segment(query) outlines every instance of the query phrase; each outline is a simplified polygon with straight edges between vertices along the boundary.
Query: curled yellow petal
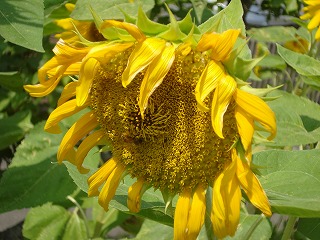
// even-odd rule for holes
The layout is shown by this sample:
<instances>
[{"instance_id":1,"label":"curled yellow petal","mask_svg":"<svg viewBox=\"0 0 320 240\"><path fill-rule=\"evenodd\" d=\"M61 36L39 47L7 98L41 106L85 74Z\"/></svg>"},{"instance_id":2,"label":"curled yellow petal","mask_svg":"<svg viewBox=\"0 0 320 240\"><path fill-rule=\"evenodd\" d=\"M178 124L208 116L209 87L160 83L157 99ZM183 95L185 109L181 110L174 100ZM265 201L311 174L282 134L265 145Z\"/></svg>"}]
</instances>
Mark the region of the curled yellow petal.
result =
<instances>
[{"instance_id":1,"label":"curled yellow petal","mask_svg":"<svg viewBox=\"0 0 320 240\"><path fill-rule=\"evenodd\" d=\"M116 167L118 163L114 158L111 158L98 169L93 175L88 178L88 186L89 184L88 195L90 197L99 195L99 187L103 184L113 171Z\"/></svg>"},{"instance_id":2,"label":"curled yellow petal","mask_svg":"<svg viewBox=\"0 0 320 240\"><path fill-rule=\"evenodd\" d=\"M122 78L122 83L124 87L125 87L130 84L134 77L151 63L156 57L162 53L164 47L165 47L166 43L164 40L155 38L149 38L144 41L140 43L138 43L133 51L129 57L127 66L123 73Z\"/></svg>"},{"instance_id":3,"label":"curled yellow petal","mask_svg":"<svg viewBox=\"0 0 320 240\"><path fill-rule=\"evenodd\" d=\"M85 173L89 171L89 170L82 167L83 162L89 151L95 146L96 146L103 141L103 137L105 136L104 130L100 129L92 133L83 140L79 146L76 152L76 157L75 164L80 172L83 173Z\"/></svg>"},{"instance_id":4,"label":"curled yellow petal","mask_svg":"<svg viewBox=\"0 0 320 240\"><path fill-rule=\"evenodd\" d=\"M105 211L108 211L109 203L112 199L114 197L115 193L123 174L125 170L125 167L121 164L119 163L116 167L111 173L107 179L99 195L98 200L99 204L103 207Z\"/></svg>"},{"instance_id":5,"label":"curled yellow petal","mask_svg":"<svg viewBox=\"0 0 320 240\"><path fill-rule=\"evenodd\" d=\"M77 104L78 106L82 106L88 100L89 94L93 80L96 74L98 69L100 66L99 62L95 59L94 58L90 58L82 64L78 84L76 88L76 94Z\"/></svg>"},{"instance_id":6,"label":"curled yellow petal","mask_svg":"<svg viewBox=\"0 0 320 240\"><path fill-rule=\"evenodd\" d=\"M203 35L199 42L197 46L197 50L200 51L204 51L211 50L211 59L213 59L217 61L224 61L228 60L229 56L238 37L240 33L240 29L230 29L222 33L207 33Z\"/></svg>"},{"instance_id":7,"label":"curled yellow petal","mask_svg":"<svg viewBox=\"0 0 320 240\"><path fill-rule=\"evenodd\" d=\"M277 129L276 126L276 121L275 116L273 112L270 108L263 100L256 96L246 92L239 89L237 89L236 93L234 96L236 102L239 108L240 106L246 114L251 117L255 120L261 123L262 126L269 132L270 132L270 137L269 135L268 140L270 140L274 138L276 134Z\"/></svg>"},{"instance_id":8,"label":"curled yellow petal","mask_svg":"<svg viewBox=\"0 0 320 240\"><path fill-rule=\"evenodd\" d=\"M187 228L189 211L191 204L191 198L192 194L191 190L187 189L180 193L180 194L176 205L174 217L174 240L187 239Z\"/></svg>"},{"instance_id":9,"label":"curled yellow petal","mask_svg":"<svg viewBox=\"0 0 320 240\"><path fill-rule=\"evenodd\" d=\"M155 90L162 82L164 78L169 71L175 58L175 48L173 45L169 45L164 48L163 52L156 57L151 63L148 68L146 72L141 85L140 90L139 102L138 102L142 118L144 116L144 112L147 106L149 98Z\"/></svg>"},{"instance_id":10,"label":"curled yellow petal","mask_svg":"<svg viewBox=\"0 0 320 240\"><path fill-rule=\"evenodd\" d=\"M213 100L212 98L211 114L212 124L214 131L220 138L224 138L222 133L223 127L223 119L224 115L235 92L237 88L237 84L234 79L230 76L228 75L227 74L225 78L220 80L218 85L214 93Z\"/></svg>"},{"instance_id":11,"label":"curled yellow petal","mask_svg":"<svg viewBox=\"0 0 320 240\"><path fill-rule=\"evenodd\" d=\"M207 65L201 75L197 83L195 90L195 96L198 104L198 108L203 111L209 111L209 109L203 102L208 95L216 88L220 80L224 78L225 76L224 67L219 63L212 60Z\"/></svg>"},{"instance_id":12,"label":"curled yellow petal","mask_svg":"<svg viewBox=\"0 0 320 240\"><path fill-rule=\"evenodd\" d=\"M77 142L81 140L84 137L98 125L98 120L97 122L96 115L92 112L88 112L79 119L67 132L64 136L59 147L57 155L58 162L62 162L65 158L69 150L73 148Z\"/></svg>"},{"instance_id":13,"label":"curled yellow petal","mask_svg":"<svg viewBox=\"0 0 320 240\"><path fill-rule=\"evenodd\" d=\"M46 122L45 127L44 126L45 131L52 133L57 134L61 132L61 130L58 124L61 120L70 116L78 112L83 109L89 105L89 102L80 107L76 106L76 101L77 100L73 99L61 105L54 110L50 115Z\"/></svg>"},{"instance_id":14,"label":"curled yellow petal","mask_svg":"<svg viewBox=\"0 0 320 240\"><path fill-rule=\"evenodd\" d=\"M204 222L206 209L206 201L205 196L206 192L206 188L205 186L200 184L196 189L193 195L191 207L189 211L187 227L187 238L185 239L195 240L199 234L200 231Z\"/></svg>"},{"instance_id":15,"label":"curled yellow petal","mask_svg":"<svg viewBox=\"0 0 320 240\"><path fill-rule=\"evenodd\" d=\"M76 95L76 90L77 82L69 82L64 88L59 99L58 100L57 106L59 107L61 105Z\"/></svg>"},{"instance_id":16,"label":"curled yellow petal","mask_svg":"<svg viewBox=\"0 0 320 240\"><path fill-rule=\"evenodd\" d=\"M271 216L272 214L268 200L266 195L259 181L256 177L252 172L248 164L244 163L241 159L236 156L237 168L236 174L239 181L243 190L244 190L249 199L252 204L258 208L267 216Z\"/></svg>"},{"instance_id":17,"label":"curled yellow petal","mask_svg":"<svg viewBox=\"0 0 320 240\"><path fill-rule=\"evenodd\" d=\"M117 21L115 20L105 20L101 25L101 30L102 30L109 27L115 27L120 28L125 30L131 35L139 42L145 41L146 37L140 29L135 25L130 23Z\"/></svg>"},{"instance_id":18,"label":"curled yellow petal","mask_svg":"<svg viewBox=\"0 0 320 240\"><path fill-rule=\"evenodd\" d=\"M237 228L238 222L239 224L240 211L241 193L238 180L235 175L236 167L235 161L233 161L219 176L214 182L213 191L213 205L211 215L211 220L213 224L214 234L219 238L223 238L228 235L233 236Z\"/></svg>"},{"instance_id":19,"label":"curled yellow petal","mask_svg":"<svg viewBox=\"0 0 320 240\"><path fill-rule=\"evenodd\" d=\"M145 182L143 178L139 178L133 185L129 187L128 192L127 206L131 212L135 213L140 211L140 203L142 195L144 191L143 190L144 182Z\"/></svg>"},{"instance_id":20,"label":"curled yellow petal","mask_svg":"<svg viewBox=\"0 0 320 240\"><path fill-rule=\"evenodd\" d=\"M251 148L249 147L251 147L254 130L254 126L253 119L248 115L246 113L243 109L236 106L235 111L235 116L237 123L237 127L241 140L243 146L246 152L247 151Z\"/></svg>"}]
</instances>

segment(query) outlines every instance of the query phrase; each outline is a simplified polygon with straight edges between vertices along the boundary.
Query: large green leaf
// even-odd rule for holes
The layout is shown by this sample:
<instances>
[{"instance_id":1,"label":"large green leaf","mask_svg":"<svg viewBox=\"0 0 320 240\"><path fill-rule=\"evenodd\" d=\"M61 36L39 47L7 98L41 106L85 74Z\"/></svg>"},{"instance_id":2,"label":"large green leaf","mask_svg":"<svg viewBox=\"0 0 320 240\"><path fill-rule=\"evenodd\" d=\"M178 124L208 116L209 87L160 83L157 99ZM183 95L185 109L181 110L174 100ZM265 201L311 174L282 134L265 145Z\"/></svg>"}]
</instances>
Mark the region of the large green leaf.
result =
<instances>
[{"instance_id":1,"label":"large green leaf","mask_svg":"<svg viewBox=\"0 0 320 240\"><path fill-rule=\"evenodd\" d=\"M217 32L221 32L225 31L229 29L241 29L242 34L245 35L245 26L243 21L242 20L243 10L242 5L240 0L232 0L226 8L199 26L199 28L202 33L207 32L213 31Z\"/></svg>"},{"instance_id":2,"label":"large green leaf","mask_svg":"<svg viewBox=\"0 0 320 240\"><path fill-rule=\"evenodd\" d=\"M31 122L31 112L26 110L26 111L19 112L15 114L12 116L6 118L0 119L0 150L5 148L14 143L15 143L23 138L24 136L33 126Z\"/></svg>"},{"instance_id":3,"label":"large green leaf","mask_svg":"<svg viewBox=\"0 0 320 240\"><path fill-rule=\"evenodd\" d=\"M72 239L83 240L89 239L88 238L85 226L84 220L80 218L76 211L74 211L71 216L66 226L65 225L65 230L63 235L62 240L68 240Z\"/></svg>"},{"instance_id":4,"label":"large green leaf","mask_svg":"<svg viewBox=\"0 0 320 240\"><path fill-rule=\"evenodd\" d=\"M306 237L309 239L318 239L318 238L320 235L320 218L300 218L298 222L297 229L297 231L298 235ZM303 239L301 238L294 238L297 239Z\"/></svg>"},{"instance_id":5,"label":"large green leaf","mask_svg":"<svg viewBox=\"0 0 320 240\"><path fill-rule=\"evenodd\" d=\"M50 239L54 240L55 239L61 239L61 237L65 228L65 225L70 217L70 214L62 207L53 205L50 203L45 204L45 205L31 209L28 213L25 220L23 227L23 236L29 239L37 240Z\"/></svg>"},{"instance_id":6,"label":"large green leaf","mask_svg":"<svg viewBox=\"0 0 320 240\"><path fill-rule=\"evenodd\" d=\"M320 150L289 151L279 150L270 150L254 154L253 160L256 165L260 166L259 170L261 173L260 181L269 199L273 212L301 217L320 217L320 158L319 160Z\"/></svg>"},{"instance_id":7,"label":"large green leaf","mask_svg":"<svg viewBox=\"0 0 320 240\"><path fill-rule=\"evenodd\" d=\"M0 35L7 40L13 43L21 46L35 51L44 52L42 45L42 38L44 15L44 6L42 0L26 0L22 1L18 0L1 0L0 17Z\"/></svg>"},{"instance_id":8,"label":"large green leaf","mask_svg":"<svg viewBox=\"0 0 320 240\"><path fill-rule=\"evenodd\" d=\"M147 240L145 239L152 240L164 240L173 239L173 228L162 224L160 224L157 222L149 220L145 220L139 232L135 238L133 239L138 240Z\"/></svg>"},{"instance_id":9,"label":"large green leaf","mask_svg":"<svg viewBox=\"0 0 320 240\"><path fill-rule=\"evenodd\" d=\"M44 124L42 123L34 127L18 147L12 162L2 176L0 184L0 212L4 212L16 209L37 206L45 203L49 201L56 202L64 202L67 195L71 194L75 190L76 186L72 181L67 172L65 167L56 163L56 153L63 134L56 135L47 133L43 130Z\"/></svg>"},{"instance_id":10,"label":"large green leaf","mask_svg":"<svg viewBox=\"0 0 320 240\"><path fill-rule=\"evenodd\" d=\"M19 73L17 72L0 72L0 85L10 90L16 91L23 90L23 81Z\"/></svg>"},{"instance_id":11,"label":"large green leaf","mask_svg":"<svg viewBox=\"0 0 320 240\"><path fill-rule=\"evenodd\" d=\"M277 135L273 141L265 144L276 146L293 146L297 145L315 143L320 141L320 106L317 104L303 97L301 97L278 90L275 90L268 95L268 97L274 97L278 96L279 98L273 101L269 101L269 105L276 114L277 126Z\"/></svg>"},{"instance_id":12,"label":"large green leaf","mask_svg":"<svg viewBox=\"0 0 320 240\"><path fill-rule=\"evenodd\" d=\"M255 40L265 42L276 42L281 43L289 41L293 41L297 39L295 35L295 34L297 30L293 27L276 26L272 26L270 27L256 28L252 28L247 32L250 37Z\"/></svg>"},{"instance_id":13,"label":"large green leaf","mask_svg":"<svg viewBox=\"0 0 320 240\"><path fill-rule=\"evenodd\" d=\"M139 6L141 6L144 12L146 12L152 9L154 5L154 0L137 0L132 3L127 0L100 0L90 1L90 5L87 0L78 0L76 6L75 10L72 12L71 16L76 19L81 20L91 20L93 19L92 15L90 11L90 7L103 19L124 19L123 11L132 16L137 16Z\"/></svg>"}]
</instances>

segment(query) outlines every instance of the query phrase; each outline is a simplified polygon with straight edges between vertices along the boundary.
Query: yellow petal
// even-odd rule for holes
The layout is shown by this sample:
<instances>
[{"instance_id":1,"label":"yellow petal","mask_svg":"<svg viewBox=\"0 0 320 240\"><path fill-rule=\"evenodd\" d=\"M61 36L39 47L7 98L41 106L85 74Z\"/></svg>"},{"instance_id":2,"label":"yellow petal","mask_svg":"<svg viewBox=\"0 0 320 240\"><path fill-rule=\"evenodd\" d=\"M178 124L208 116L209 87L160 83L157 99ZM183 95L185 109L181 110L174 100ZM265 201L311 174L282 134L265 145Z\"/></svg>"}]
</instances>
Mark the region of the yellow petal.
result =
<instances>
[{"instance_id":1,"label":"yellow petal","mask_svg":"<svg viewBox=\"0 0 320 240\"><path fill-rule=\"evenodd\" d=\"M188 188L181 193L180 194L176 205L174 217L174 239L177 240L186 239L187 228L189 211L191 204L191 192Z\"/></svg>"},{"instance_id":2,"label":"yellow petal","mask_svg":"<svg viewBox=\"0 0 320 240\"><path fill-rule=\"evenodd\" d=\"M73 29L72 18L66 18L57 20L54 21L56 25L66 30L70 30Z\"/></svg>"},{"instance_id":3,"label":"yellow petal","mask_svg":"<svg viewBox=\"0 0 320 240\"><path fill-rule=\"evenodd\" d=\"M140 211L140 203L143 192L143 187L145 182L143 178L139 178L133 185L129 187L128 192L127 206L131 212L136 213Z\"/></svg>"},{"instance_id":4,"label":"yellow petal","mask_svg":"<svg viewBox=\"0 0 320 240\"><path fill-rule=\"evenodd\" d=\"M311 30L317 27L318 25L319 27L320 21L320 10L318 11L316 11L313 16L308 25L308 29Z\"/></svg>"},{"instance_id":5,"label":"yellow petal","mask_svg":"<svg viewBox=\"0 0 320 240\"><path fill-rule=\"evenodd\" d=\"M258 208L267 216L271 216L272 214L268 200L266 195L259 181L256 177L252 172L249 166L245 163L238 157L236 155L237 166L237 170L236 174L239 181L243 190L244 190L249 199L252 204Z\"/></svg>"},{"instance_id":6,"label":"yellow petal","mask_svg":"<svg viewBox=\"0 0 320 240\"><path fill-rule=\"evenodd\" d=\"M61 133L61 130L58 124L60 121L78 112L83 109L89 105L89 102L80 107L79 108L76 104L76 100L74 99L65 103L58 107L50 114L48 119L47 120L44 129L45 131L56 134Z\"/></svg>"},{"instance_id":7,"label":"yellow petal","mask_svg":"<svg viewBox=\"0 0 320 240\"><path fill-rule=\"evenodd\" d=\"M275 116L273 112L270 108L263 100L256 96L246 92L239 89L238 88L235 95L234 95L237 105L242 108L244 112L255 120L261 123L262 126L269 132L270 132L270 137L269 135L268 140L270 140L274 138L276 134L277 129L276 128L276 121Z\"/></svg>"},{"instance_id":8,"label":"yellow petal","mask_svg":"<svg viewBox=\"0 0 320 240\"><path fill-rule=\"evenodd\" d=\"M188 240L197 239L197 235L198 236L204 222L206 209L206 201L205 197L206 191L206 187L202 185L199 185L196 189L193 195L191 207L189 213L187 227L188 231L187 232L187 238Z\"/></svg>"},{"instance_id":9,"label":"yellow petal","mask_svg":"<svg viewBox=\"0 0 320 240\"><path fill-rule=\"evenodd\" d=\"M318 28L318 30L316 32L315 38L316 40L320 40L320 28Z\"/></svg>"},{"instance_id":10,"label":"yellow petal","mask_svg":"<svg viewBox=\"0 0 320 240\"><path fill-rule=\"evenodd\" d=\"M197 83L195 90L195 96L198 104L198 108L203 111L209 111L209 107L208 109L203 102L208 95L216 88L220 80L224 78L225 76L224 67L219 63L212 60L208 63L206 67L202 73Z\"/></svg>"},{"instance_id":11,"label":"yellow petal","mask_svg":"<svg viewBox=\"0 0 320 240\"><path fill-rule=\"evenodd\" d=\"M230 29L222 33L207 33L203 35L198 44L197 49L199 51L204 51L211 50L211 59L213 59L217 61L226 61L229 57L229 56L238 37L240 33L240 29L234 30L236 29Z\"/></svg>"},{"instance_id":12,"label":"yellow petal","mask_svg":"<svg viewBox=\"0 0 320 240\"><path fill-rule=\"evenodd\" d=\"M156 57L162 53L164 47L165 47L166 43L164 40L155 38L149 38L144 41L140 43L138 43L133 51L129 57L127 66L123 73L122 78L122 83L124 87L125 87L130 84L134 77L151 63Z\"/></svg>"},{"instance_id":13,"label":"yellow petal","mask_svg":"<svg viewBox=\"0 0 320 240\"><path fill-rule=\"evenodd\" d=\"M234 79L230 76L228 75L227 74L225 78L220 80L214 94L212 102L211 111L212 124L214 131L220 138L224 138L223 135L222 131L223 127L223 121L224 113L225 113L234 94L237 88L237 84Z\"/></svg>"},{"instance_id":14,"label":"yellow petal","mask_svg":"<svg viewBox=\"0 0 320 240\"><path fill-rule=\"evenodd\" d=\"M83 140L79 146L76 152L76 157L75 164L80 172L81 173L87 173L89 170L82 167L83 162L88 153L93 147L98 145L103 141L103 137L105 136L104 130L100 129L92 133Z\"/></svg>"},{"instance_id":15,"label":"yellow petal","mask_svg":"<svg viewBox=\"0 0 320 240\"><path fill-rule=\"evenodd\" d=\"M243 109L236 106L235 111L235 116L237 123L237 128L240 135L241 141L245 151L248 151L250 148L251 147L254 130L254 126L253 119L249 116L246 113Z\"/></svg>"},{"instance_id":16,"label":"yellow petal","mask_svg":"<svg viewBox=\"0 0 320 240\"><path fill-rule=\"evenodd\" d=\"M88 100L89 94L93 80L96 74L98 69L100 66L99 62L95 59L94 58L90 58L82 64L81 70L80 72L78 84L76 88L76 94L77 104L78 106L82 106Z\"/></svg>"},{"instance_id":17,"label":"yellow petal","mask_svg":"<svg viewBox=\"0 0 320 240\"><path fill-rule=\"evenodd\" d=\"M108 211L109 203L112 199L114 197L115 193L123 174L125 170L125 167L121 164L119 163L116 167L111 173L107 179L99 195L98 200L99 204L103 207L105 211Z\"/></svg>"},{"instance_id":18,"label":"yellow petal","mask_svg":"<svg viewBox=\"0 0 320 240\"><path fill-rule=\"evenodd\" d=\"M109 27L115 27L120 28L125 30L131 35L139 42L141 42L145 40L146 38L142 31L135 25L130 23L117 21L115 20L105 20L101 25L101 30L102 30Z\"/></svg>"},{"instance_id":19,"label":"yellow petal","mask_svg":"<svg viewBox=\"0 0 320 240\"><path fill-rule=\"evenodd\" d=\"M175 58L175 48L172 44L164 48L163 52L156 57L151 63L148 68L143 79L140 89L140 95L138 105L139 103L140 111L143 118L144 116L144 112L147 106L149 98L155 90L162 82L164 78L169 71Z\"/></svg>"},{"instance_id":20,"label":"yellow petal","mask_svg":"<svg viewBox=\"0 0 320 240\"><path fill-rule=\"evenodd\" d=\"M69 150L73 148L77 142L81 140L84 137L98 125L98 122L94 113L91 111L82 116L67 132L64 136L59 147L57 155L58 162L62 162L65 158Z\"/></svg>"},{"instance_id":21,"label":"yellow petal","mask_svg":"<svg viewBox=\"0 0 320 240\"><path fill-rule=\"evenodd\" d=\"M89 184L88 195L90 197L99 195L99 191L98 189L102 184L102 183L106 181L106 180L110 175L116 167L118 163L114 158L111 158L98 169L93 175L88 178L88 186Z\"/></svg>"},{"instance_id":22,"label":"yellow petal","mask_svg":"<svg viewBox=\"0 0 320 240\"><path fill-rule=\"evenodd\" d=\"M69 82L64 88L59 99L58 100L57 106L59 107L61 105L76 95L76 90L77 82Z\"/></svg>"},{"instance_id":23,"label":"yellow petal","mask_svg":"<svg viewBox=\"0 0 320 240\"><path fill-rule=\"evenodd\" d=\"M235 161L233 161L219 176L214 182L213 193L213 204L211 216L211 222L212 220L215 235L219 238L223 238L228 235L233 236L237 228L239 221L240 213L240 209L241 193L238 180L235 175L236 167Z\"/></svg>"}]
</instances>

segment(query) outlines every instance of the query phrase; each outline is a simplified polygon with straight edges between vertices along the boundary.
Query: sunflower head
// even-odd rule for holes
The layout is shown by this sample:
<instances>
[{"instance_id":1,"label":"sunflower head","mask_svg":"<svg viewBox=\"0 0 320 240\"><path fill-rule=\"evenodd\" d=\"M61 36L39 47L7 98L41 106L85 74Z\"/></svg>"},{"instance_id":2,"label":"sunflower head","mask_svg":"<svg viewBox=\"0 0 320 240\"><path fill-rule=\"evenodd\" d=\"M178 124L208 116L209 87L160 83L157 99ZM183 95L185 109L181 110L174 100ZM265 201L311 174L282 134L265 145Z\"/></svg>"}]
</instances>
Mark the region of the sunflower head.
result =
<instances>
[{"instance_id":1,"label":"sunflower head","mask_svg":"<svg viewBox=\"0 0 320 240\"><path fill-rule=\"evenodd\" d=\"M220 238L235 234L240 214L241 188L245 192L252 203L268 216L271 215L269 203L259 181L250 169L251 159L251 147L255 124L259 124L270 134L268 139L275 137L276 129L274 114L264 101L241 88L246 84L240 78L244 74L237 75L237 64L245 62L239 60L242 51L245 47L244 33L239 29L232 29L203 31L194 24L190 15L178 22L169 11L171 22L167 26L148 20L144 12L140 9L137 19L128 21L102 20L93 12L96 27L105 40L101 41L92 41L82 36L78 39L85 39L80 47L69 44L61 38L54 49L55 56L39 70L39 84L24 87L33 96L40 97L51 93L64 75L78 76L77 81L72 81L65 86L56 108L48 118L45 128L48 132L56 133L60 131L58 124L61 120L86 108L90 110L79 119L66 133L59 148L57 157L59 162L66 160L76 165L81 173L89 172L83 165L84 159L91 148L109 142L113 143L112 157L88 179L89 189L88 196L99 196L99 203L107 210L121 180L126 174L137 180L128 190L128 208L133 212L139 212L142 194L149 188L159 189L168 200L178 195L174 216L175 239L196 239L204 221L206 209L210 209L210 216L215 234ZM206 193L208 188L212 188L212 206L206 206Z\"/></svg>"}]
</instances>

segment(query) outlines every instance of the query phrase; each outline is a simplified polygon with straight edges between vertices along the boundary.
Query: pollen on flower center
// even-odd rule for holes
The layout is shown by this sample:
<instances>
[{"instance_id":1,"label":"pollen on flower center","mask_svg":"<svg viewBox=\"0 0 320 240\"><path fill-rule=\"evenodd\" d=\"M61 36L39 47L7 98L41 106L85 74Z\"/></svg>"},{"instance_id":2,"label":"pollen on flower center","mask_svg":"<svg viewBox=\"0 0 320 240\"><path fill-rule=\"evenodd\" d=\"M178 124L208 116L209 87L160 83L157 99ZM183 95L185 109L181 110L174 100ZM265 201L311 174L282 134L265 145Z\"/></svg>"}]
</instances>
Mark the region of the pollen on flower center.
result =
<instances>
[{"instance_id":1,"label":"pollen on flower center","mask_svg":"<svg viewBox=\"0 0 320 240\"><path fill-rule=\"evenodd\" d=\"M122 86L121 77L132 48L115 56L110 63L100 68L94 79L91 91L91 105L97 116L99 122L105 133L113 142L113 156L125 165L132 177L142 178L156 188L169 191L173 193L180 192L187 188L193 189L201 183L206 185L213 182L218 175L231 161L231 148L238 137L236 122L234 115L234 105L232 102L224 116L224 125L223 129L224 139L219 138L212 129L210 113L198 110L194 90L197 82L208 61L207 57L196 51L192 51L186 56L177 54L172 66L162 83L153 93L148 101L148 105L142 119L138 105L138 97L144 72L139 73L126 89Z\"/></svg>"}]
</instances>

